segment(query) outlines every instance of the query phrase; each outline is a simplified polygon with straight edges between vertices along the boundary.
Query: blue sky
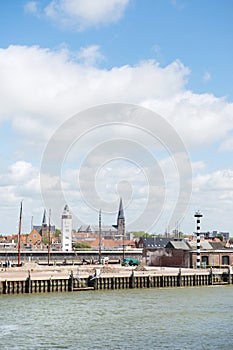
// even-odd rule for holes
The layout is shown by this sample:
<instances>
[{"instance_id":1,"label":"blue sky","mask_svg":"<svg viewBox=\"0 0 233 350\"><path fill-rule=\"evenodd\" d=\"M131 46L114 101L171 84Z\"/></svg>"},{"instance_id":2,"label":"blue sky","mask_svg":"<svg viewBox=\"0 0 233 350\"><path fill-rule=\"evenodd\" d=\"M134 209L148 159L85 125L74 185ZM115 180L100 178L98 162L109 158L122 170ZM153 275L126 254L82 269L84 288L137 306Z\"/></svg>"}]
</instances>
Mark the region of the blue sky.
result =
<instances>
[{"instance_id":1,"label":"blue sky","mask_svg":"<svg viewBox=\"0 0 233 350\"><path fill-rule=\"evenodd\" d=\"M29 232L32 215L37 224L41 221L44 204L41 199L39 178L41 171L40 164L47 145L54 132L73 115L88 108L107 103L131 103L148 108L161 116L171 124L183 141L189 155L193 173L193 187L191 199L185 216L179 223L181 230L190 233L194 230L193 213L197 208L204 212L203 229L232 231L230 208L233 197L233 175L232 162L233 140L232 130L233 126L233 68L233 27L232 16L233 4L231 0L145 0L102 0L98 2L74 0L49 0L33 1L0 1L0 78L1 166L0 186L2 201L0 233L10 233L17 230L19 200L24 199L24 231ZM129 229L142 229L160 233L169 227L170 202L174 201L175 194L171 191L177 179L168 177L170 167L168 154L157 152L151 141L147 146L160 164L167 182L167 193L168 203L161 203L162 213L160 218L155 218L155 224L150 227L142 220L141 228L133 226L140 214L140 207L147 208L148 190L136 170L145 170L146 165L142 164L133 170L129 164L122 165L118 177L111 176L108 184L102 177L96 185L100 195L109 203L115 203L104 218L109 225L115 219L119 194L114 193L117 184L131 176L133 189L125 199ZM88 188L84 189L81 198L79 184L76 180L82 166L79 159L88 154L90 165L93 148L106 137L96 132L76 146L66 158L70 160L64 166L63 176L64 192L75 217L75 228L82 223L96 223L98 203L90 206L83 202L88 196ZM99 162L101 176L109 169L115 174L116 162L101 164L101 159L95 154ZM114 128L108 131L108 141L113 137L121 137ZM59 226L60 215L58 207L54 212L54 222ZM124 133L132 138L133 132L123 128ZM143 143L140 135L135 133L135 138Z\"/></svg>"}]
</instances>

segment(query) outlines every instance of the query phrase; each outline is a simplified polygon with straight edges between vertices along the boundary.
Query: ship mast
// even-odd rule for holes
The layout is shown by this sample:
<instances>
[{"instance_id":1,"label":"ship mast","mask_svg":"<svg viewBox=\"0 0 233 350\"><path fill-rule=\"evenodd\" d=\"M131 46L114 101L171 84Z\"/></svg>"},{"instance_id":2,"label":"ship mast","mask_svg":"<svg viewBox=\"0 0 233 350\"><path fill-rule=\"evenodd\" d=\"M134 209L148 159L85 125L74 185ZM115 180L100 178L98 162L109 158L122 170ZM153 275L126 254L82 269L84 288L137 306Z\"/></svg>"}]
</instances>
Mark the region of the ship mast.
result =
<instances>
[{"instance_id":1,"label":"ship mast","mask_svg":"<svg viewBox=\"0 0 233 350\"><path fill-rule=\"evenodd\" d=\"M102 251L102 246L101 248L102 244L102 235L101 224L102 226L101 219L101 208L99 211L99 263L101 263Z\"/></svg>"},{"instance_id":2,"label":"ship mast","mask_svg":"<svg viewBox=\"0 0 233 350\"><path fill-rule=\"evenodd\" d=\"M20 245L21 235L22 219L22 202L21 200L20 207L20 213L19 224L18 239L18 266L20 266Z\"/></svg>"},{"instance_id":3,"label":"ship mast","mask_svg":"<svg viewBox=\"0 0 233 350\"><path fill-rule=\"evenodd\" d=\"M49 209L49 220L48 235L48 267L50 263L50 250L51 246L50 248L51 242L51 238L50 234L51 228L51 209Z\"/></svg>"}]
</instances>

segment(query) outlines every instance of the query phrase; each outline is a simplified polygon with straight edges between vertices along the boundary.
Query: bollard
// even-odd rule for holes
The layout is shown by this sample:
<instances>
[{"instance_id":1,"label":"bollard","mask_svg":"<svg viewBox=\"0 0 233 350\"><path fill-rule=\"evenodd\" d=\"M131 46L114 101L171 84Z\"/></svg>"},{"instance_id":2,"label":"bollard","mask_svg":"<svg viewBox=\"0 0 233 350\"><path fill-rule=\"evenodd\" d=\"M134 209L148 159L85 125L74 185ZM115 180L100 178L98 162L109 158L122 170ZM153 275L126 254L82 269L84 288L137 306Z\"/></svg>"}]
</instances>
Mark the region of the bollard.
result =
<instances>
[{"instance_id":1,"label":"bollard","mask_svg":"<svg viewBox=\"0 0 233 350\"><path fill-rule=\"evenodd\" d=\"M89 276L87 282L88 287L94 287L92 288L97 289L97 279L95 278L92 277L94 276Z\"/></svg>"},{"instance_id":2,"label":"bollard","mask_svg":"<svg viewBox=\"0 0 233 350\"><path fill-rule=\"evenodd\" d=\"M28 271L28 276L25 283L25 293L31 293L31 280L30 271Z\"/></svg>"},{"instance_id":3,"label":"bollard","mask_svg":"<svg viewBox=\"0 0 233 350\"><path fill-rule=\"evenodd\" d=\"M181 269L180 267L179 272L177 276L177 286L180 286L178 287L182 286L182 280Z\"/></svg>"},{"instance_id":4,"label":"bollard","mask_svg":"<svg viewBox=\"0 0 233 350\"><path fill-rule=\"evenodd\" d=\"M134 271L132 271L132 273L129 279L129 288L135 288L135 280Z\"/></svg>"},{"instance_id":5,"label":"bollard","mask_svg":"<svg viewBox=\"0 0 233 350\"><path fill-rule=\"evenodd\" d=\"M213 285L213 274L212 267L210 267L210 269L208 279L208 283L209 285Z\"/></svg>"},{"instance_id":6,"label":"bollard","mask_svg":"<svg viewBox=\"0 0 233 350\"><path fill-rule=\"evenodd\" d=\"M149 276L147 276L147 288L150 288L152 285L151 277Z\"/></svg>"},{"instance_id":7,"label":"bollard","mask_svg":"<svg viewBox=\"0 0 233 350\"><path fill-rule=\"evenodd\" d=\"M232 271L232 267L230 266L228 266L228 284L231 284L231 279Z\"/></svg>"},{"instance_id":8,"label":"bollard","mask_svg":"<svg viewBox=\"0 0 233 350\"><path fill-rule=\"evenodd\" d=\"M8 285L7 280L3 281L2 282L2 292L3 294L7 294Z\"/></svg>"},{"instance_id":9,"label":"bollard","mask_svg":"<svg viewBox=\"0 0 233 350\"><path fill-rule=\"evenodd\" d=\"M71 271L68 282L68 290L69 292L73 292L73 278L74 280L73 275L73 271Z\"/></svg>"}]
</instances>

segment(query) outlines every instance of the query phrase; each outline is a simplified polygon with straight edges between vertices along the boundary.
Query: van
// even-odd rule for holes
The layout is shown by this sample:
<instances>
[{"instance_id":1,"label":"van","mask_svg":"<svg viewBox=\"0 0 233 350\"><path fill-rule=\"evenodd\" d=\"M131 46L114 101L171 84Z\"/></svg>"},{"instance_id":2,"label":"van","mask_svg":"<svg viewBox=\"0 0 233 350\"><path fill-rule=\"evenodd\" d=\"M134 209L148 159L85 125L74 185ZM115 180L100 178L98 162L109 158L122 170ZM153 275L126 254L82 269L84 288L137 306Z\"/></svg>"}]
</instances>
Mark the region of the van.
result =
<instances>
[{"instance_id":1,"label":"van","mask_svg":"<svg viewBox=\"0 0 233 350\"><path fill-rule=\"evenodd\" d=\"M138 266L140 265L140 261L136 259L130 258L125 258L122 263L122 266Z\"/></svg>"}]
</instances>

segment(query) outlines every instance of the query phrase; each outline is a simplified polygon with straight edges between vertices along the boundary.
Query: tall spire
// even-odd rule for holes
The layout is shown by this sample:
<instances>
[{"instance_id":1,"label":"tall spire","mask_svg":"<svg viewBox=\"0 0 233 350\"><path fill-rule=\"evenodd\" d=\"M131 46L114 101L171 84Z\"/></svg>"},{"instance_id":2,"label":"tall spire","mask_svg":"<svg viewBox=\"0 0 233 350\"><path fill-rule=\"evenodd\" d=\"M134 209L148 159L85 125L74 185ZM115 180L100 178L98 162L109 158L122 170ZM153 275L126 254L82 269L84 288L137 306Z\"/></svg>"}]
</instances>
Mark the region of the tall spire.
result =
<instances>
[{"instance_id":1,"label":"tall spire","mask_svg":"<svg viewBox=\"0 0 233 350\"><path fill-rule=\"evenodd\" d=\"M118 219L124 219L124 214L123 207L122 198L120 198L119 210L118 215Z\"/></svg>"},{"instance_id":2,"label":"tall spire","mask_svg":"<svg viewBox=\"0 0 233 350\"><path fill-rule=\"evenodd\" d=\"M44 208L44 212L42 221L42 225L46 225L46 211Z\"/></svg>"},{"instance_id":3,"label":"tall spire","mask_svg":"<svg viewBox=\"0 0 233 350\"><path fill-rule=\"evenodd\" d=\"M125 231L125 219L123 207L122 198L120 198L119 210L118 212L117 223L116 225L112 225L116 230L117 228L117 236L120 237L124 237Z\"/></svg>"}]
</instances>

